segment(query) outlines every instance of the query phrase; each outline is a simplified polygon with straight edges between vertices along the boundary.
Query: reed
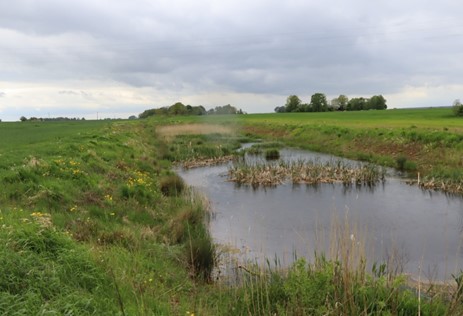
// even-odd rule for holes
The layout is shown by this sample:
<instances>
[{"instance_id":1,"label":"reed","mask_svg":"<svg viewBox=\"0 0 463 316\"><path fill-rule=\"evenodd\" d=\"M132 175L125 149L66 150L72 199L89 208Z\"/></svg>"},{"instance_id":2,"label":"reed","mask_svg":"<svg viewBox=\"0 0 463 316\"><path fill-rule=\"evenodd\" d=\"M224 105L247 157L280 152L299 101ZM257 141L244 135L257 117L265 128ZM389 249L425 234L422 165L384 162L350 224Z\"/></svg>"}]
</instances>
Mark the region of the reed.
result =
<instances>
[{"instance_id":1,"label":"reed","mask_svg":"<svg viewBox=\"0 0 463 316\"><path fill-rule=\"evenodd\" d=\"M373 186L384 180L386 173L385 169L374 165L368 164L353 166L341 161L331 161L324 163L314 160L300 160L293 162L287 162L281 161L274 163L261 163L253 164L244 162L236 163L228 169L228 180L240 184L247 184L254 187L261 186L275 186L290 181L294 184L310 184L333 183L340 183L346 185L362 185Z\"/></svg>"}]
</instances>

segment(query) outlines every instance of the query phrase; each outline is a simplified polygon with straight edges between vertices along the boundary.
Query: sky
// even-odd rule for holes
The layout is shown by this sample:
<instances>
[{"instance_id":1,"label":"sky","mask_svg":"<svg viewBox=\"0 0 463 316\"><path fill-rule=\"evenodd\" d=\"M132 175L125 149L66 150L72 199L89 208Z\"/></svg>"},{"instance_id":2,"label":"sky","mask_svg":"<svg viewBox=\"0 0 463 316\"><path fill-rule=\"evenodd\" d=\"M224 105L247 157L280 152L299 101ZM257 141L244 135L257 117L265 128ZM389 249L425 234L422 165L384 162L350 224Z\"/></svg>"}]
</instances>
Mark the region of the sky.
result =
<instances>
[{"instance_id":1,"label":"sky","mask_svg":"<svg viewBox=\"0 0 463 316\"><path fill-rule=\"evenodd\" d=\"M386 97L388 108L450 106L454 100L463 98L463 6L460 0L431 1L427 0L332 0L328 1L292 0L233 0L0 0L0 120L17 121L22 116L48 117L123 118L138 114L147 109L171 105L178 101L195 106L202 105L208 109L221 105L230 104L249 113L273 112L275 107L284 105L288 96L294 94L308 103L312 94L321 92L331 99L343 94L349 97L367 97L380 94Z\"/></svg>"}]
</instances>

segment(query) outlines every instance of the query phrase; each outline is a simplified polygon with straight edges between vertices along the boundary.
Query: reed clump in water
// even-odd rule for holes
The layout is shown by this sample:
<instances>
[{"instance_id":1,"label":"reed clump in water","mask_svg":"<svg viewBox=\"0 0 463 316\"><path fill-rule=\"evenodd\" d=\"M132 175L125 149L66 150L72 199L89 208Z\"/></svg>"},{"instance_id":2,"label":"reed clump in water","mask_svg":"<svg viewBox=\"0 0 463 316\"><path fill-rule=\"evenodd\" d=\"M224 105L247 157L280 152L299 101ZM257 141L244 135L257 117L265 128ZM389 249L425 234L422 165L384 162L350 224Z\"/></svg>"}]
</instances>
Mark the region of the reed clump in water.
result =
<instances>
[{"instance_id":1,"label":"reed clump in water","mask_svg":"<svg viewBox=\"0 0 463 316\"><path fill-rule=\"evenodd\" d=\"M228 180L240 184L248 184L254 186L274 186L290 181L294 184L310 184L333 183L340 183L346 185L362 185L373 186L380 182L385 180L385 172L384 168L369 164L354 166L348 164L341 161L331 161L324 163L313 160L301 160L293 162L288 162L280 161L276 163L260 163L256 164L242 163L235 164L228 169Z\"/></svg>"}]
</instances>

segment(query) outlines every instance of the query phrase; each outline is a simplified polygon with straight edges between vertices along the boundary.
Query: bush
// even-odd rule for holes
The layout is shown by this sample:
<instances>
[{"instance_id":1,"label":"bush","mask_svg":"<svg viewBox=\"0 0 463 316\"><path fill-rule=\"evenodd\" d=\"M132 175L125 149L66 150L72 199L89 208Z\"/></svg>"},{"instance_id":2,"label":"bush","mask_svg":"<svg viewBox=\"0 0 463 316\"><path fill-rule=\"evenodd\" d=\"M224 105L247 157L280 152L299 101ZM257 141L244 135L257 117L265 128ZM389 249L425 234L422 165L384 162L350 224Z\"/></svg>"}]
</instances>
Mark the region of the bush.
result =
<instances>
[{"instance_id":1,"label":"bush","mask_svg":"<svg viewBox=\"0 0 463 316\"><path fill-rule=\"evenodd\" d=\"M166 176L161 179L160 182L160 189L163 195L168 196L176 196L182 193L185 188L185 184L182 178L177 175L169 175L171 176Z\"/></svg>"},{"instance_id":2,"label":"bush","mask_svg":"<svg viewBox=\"0 0 463 316\"><path fill-rule=\"evenodd\" d=\"M452 107L452 110L455 116L463 116L463 104L459 101L461 100L455 100Z\"/></svg>"}]
</instances>

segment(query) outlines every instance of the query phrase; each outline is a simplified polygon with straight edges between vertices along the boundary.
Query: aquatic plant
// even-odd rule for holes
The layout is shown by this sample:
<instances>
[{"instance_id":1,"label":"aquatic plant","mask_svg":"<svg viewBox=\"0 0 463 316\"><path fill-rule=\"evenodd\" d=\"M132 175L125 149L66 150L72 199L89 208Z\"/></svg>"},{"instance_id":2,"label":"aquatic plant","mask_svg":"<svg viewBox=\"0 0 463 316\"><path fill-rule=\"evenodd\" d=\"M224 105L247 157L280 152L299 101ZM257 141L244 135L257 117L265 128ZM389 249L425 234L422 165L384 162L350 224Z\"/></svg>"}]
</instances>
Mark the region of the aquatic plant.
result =
<instances>
[{"instance_id":1,"label":"aquatic plant","mask_svg":"<svg viewBox=\"0 0 463 316\"><path fill-rule=\"evenodd\" d=\"M274 186L289 181L295 184L341 183L345 185L351 185L351 184L371 186L385 180L385 169L371 164L365 164L356 166L352 166L341 161L331 161L324 163L314 160L301 160L293 162L265 163L251 164L244 162L238 163L231 166L228 171L228 180L234 182L241 184L248 184L254 186Z\"/></svg>"},{"instance_id":2,"label":"aquatic plant","mask_svg":"<svg viewBox=\"0 0 463 316\"><path fill-rule=\"evenodd\" d=\"M265 158L268 160L275 160L280 158L280 153L278 149L274 148L270 148L265 151Z\"/></svg>"}]
</instances>

